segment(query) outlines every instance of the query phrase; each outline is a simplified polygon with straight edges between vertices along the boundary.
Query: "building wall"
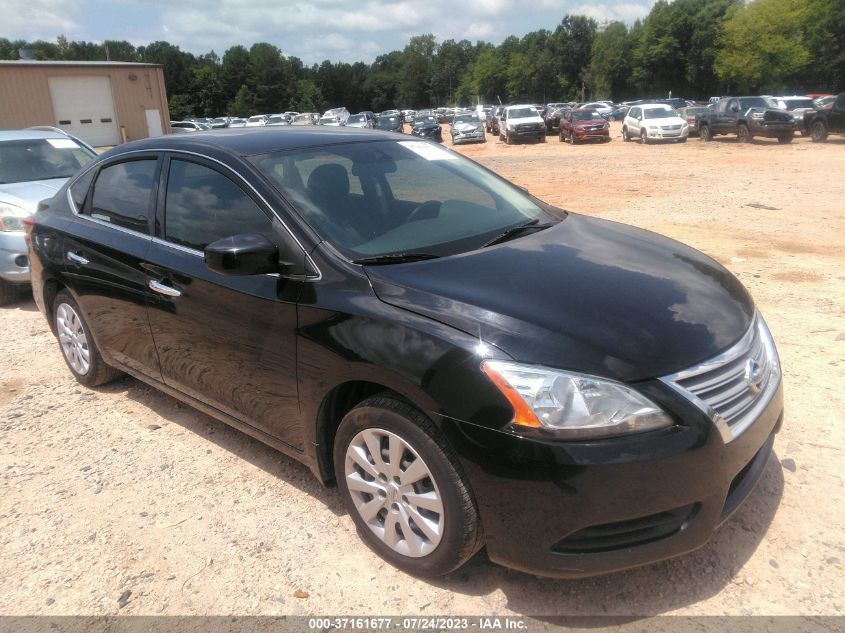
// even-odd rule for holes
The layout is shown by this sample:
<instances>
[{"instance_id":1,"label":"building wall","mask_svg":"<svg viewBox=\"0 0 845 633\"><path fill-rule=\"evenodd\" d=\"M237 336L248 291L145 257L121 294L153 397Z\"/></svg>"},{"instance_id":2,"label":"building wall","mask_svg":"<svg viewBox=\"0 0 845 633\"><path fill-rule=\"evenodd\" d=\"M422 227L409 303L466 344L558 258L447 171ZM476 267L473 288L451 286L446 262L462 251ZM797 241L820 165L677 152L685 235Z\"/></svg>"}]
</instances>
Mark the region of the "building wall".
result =
<instances>
[{"instance_id":1,"label":"building wall","mask_svg":"<svg viewBox=\"0 0 845 633\"><path fill-rule=\"evenodd\" d=\"M160 66L82 66L52 65L45 61L43 65L0 65L0 129L18 129L36 125L57 126L58 122L53 112L48 82L49 77L66 76L108 76L110 80L118 126L124 128L127 140L147 139L148 131L145 109L159 109L162 119L162 129L165 134L170 133L169 116L163 71Z\"/></svg>"}]
</instances>

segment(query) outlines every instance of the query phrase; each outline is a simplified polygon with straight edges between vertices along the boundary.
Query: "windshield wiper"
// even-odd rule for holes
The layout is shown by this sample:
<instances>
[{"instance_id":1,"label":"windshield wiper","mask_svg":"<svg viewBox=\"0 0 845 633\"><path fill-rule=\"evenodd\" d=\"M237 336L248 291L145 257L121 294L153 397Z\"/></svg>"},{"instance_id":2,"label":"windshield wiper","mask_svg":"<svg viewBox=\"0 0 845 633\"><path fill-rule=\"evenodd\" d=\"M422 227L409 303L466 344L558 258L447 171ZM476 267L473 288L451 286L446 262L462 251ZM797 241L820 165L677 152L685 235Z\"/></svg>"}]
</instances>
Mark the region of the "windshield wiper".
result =
<instances>
[{"instance_id":1,"label":"windshield wiper","mask_svg":"<svg viewBox=\"0 0 845 633\"><path fill-rule=\"evenodd\" d=\"M518 237L527 231L542 230L556 224L552 222L539 224L539 218L535 218L514 227L508 229L491 240L483 244L480 248L483 248L504 242Z\"/></svg>"},{"instance_id":2,"label":"windshield wiper","mask_svg":"<svg viewBox=\"0 0 845 633\"><path fill-rule=\"evenodd\" d=\"M387 254L370 257L355 259L353 263L365 265L381 265L403 263L427 260L439 258L441 256L435 254L414 252L408 253L397 253Z\"/></svg>"}]
</instances>

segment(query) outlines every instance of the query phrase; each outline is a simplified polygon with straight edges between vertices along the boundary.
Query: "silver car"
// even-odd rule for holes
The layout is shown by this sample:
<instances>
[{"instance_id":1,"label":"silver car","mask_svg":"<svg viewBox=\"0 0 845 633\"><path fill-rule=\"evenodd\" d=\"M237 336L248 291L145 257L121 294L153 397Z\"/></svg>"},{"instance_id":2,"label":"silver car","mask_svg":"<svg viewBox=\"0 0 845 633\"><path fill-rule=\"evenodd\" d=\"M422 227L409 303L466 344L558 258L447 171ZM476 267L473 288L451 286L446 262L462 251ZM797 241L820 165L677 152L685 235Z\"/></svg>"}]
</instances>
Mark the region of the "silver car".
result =
<instances>
[{"instance_id":1,"label":"silver car","mask_svg":"<svg viewBox=\"0 0 845 633\"><path fill-rule=\"evenodd\" d=\"M35 212L39 201L52 197L65 182L70 177L97 155L95 150L82 141L54 128L33 128L19 131L0 131L0 305L8 304L17 298L21 289L29 285L30 275L27 246L25 242L24 219Z\"/></svg>"},{"instance_id":2,"label":"silver car","mask_svg":"<svg viewBox=\"0 0 845 633\"><path fill-rule=\"evenodd\" d=\"M471 141L486 142L484 124L476 113L463 113L454 115L451 125L450 131L453 145L463 142Z\"/></svg>"}]
</instances>

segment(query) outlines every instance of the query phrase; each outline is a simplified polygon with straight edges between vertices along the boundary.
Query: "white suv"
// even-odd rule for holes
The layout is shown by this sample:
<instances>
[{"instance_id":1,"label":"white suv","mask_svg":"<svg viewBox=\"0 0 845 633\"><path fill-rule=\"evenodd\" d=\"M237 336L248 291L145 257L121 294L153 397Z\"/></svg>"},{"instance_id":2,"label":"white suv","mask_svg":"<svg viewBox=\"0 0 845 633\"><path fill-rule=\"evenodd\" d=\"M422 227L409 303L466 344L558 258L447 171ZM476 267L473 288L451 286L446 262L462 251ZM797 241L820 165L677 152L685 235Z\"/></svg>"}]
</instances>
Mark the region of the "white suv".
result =
<instances>
[{"instance_id":1,"label":"white suv","mask_svg":"<svg viewBox=\"0 0 845 633\"><path fill-rule=\"evenodd\" d=\"M672 139L682 143L686 141L689 135L689 126L686 120L681 117L679 113L670 106L663 104L643 104L631 107L624 119L622 132L623 140L628 141L638 137L645 144L655 140L665 140Z\"/></svg>"},{"instance_id":2,"label":"white suv","mask_svg":"<svg viewBox=\"0 0 845 633\"><path fill-rule=\"evenodd\" d=\"M500 140L504 140L506 144L510 144L515 140L531 138L545 143L546 137L546 127L542 118L533 105L515 105L506 107L499 117L499 134Z\"/></svg>"}]
</instances>

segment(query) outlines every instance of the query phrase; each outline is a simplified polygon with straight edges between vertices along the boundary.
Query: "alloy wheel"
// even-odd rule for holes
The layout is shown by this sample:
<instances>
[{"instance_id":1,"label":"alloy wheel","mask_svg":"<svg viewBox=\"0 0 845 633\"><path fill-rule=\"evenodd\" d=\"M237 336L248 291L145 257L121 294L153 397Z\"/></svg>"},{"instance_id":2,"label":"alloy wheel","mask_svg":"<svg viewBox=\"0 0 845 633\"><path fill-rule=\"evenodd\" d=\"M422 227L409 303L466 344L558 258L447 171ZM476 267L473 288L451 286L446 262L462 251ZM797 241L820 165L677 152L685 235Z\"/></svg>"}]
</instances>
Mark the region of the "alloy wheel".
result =
<instances>
[{"instance_id":1,"label":"alloy wheel","mask_svg":"<svg viewBox=\"0 0 845 633\"><path fill-rule=\"evenodd\" d=\"M90 368L90 351L87 336L79 316L72 306L63 302L56 310L56 328L62 351L68 363L76 374L86 375Z\"/></svg>"},{"instance_id":2,"label":"alloy wheel","mask_svg":"<svg viewBox=\"0 0 845 633\"><path fill-rule=\"evenodd\" d=\"M393 551L408 557L419 558L432 553L440 543L444 530L444 508L442 498L430 469L414 449L399 435L383 429L367 428L356 434L347 447L345 458L345 480L355 508L370 530Z\"/></svg>"}]
</instances>

